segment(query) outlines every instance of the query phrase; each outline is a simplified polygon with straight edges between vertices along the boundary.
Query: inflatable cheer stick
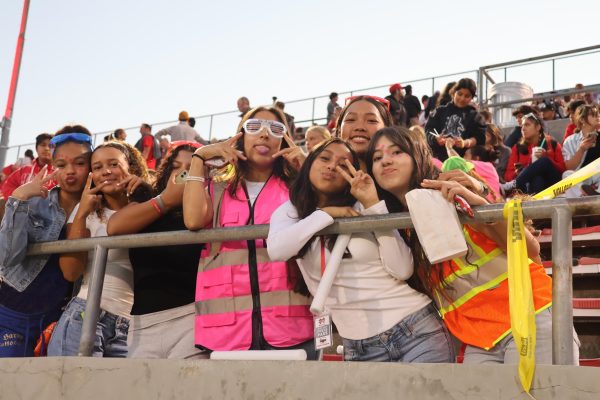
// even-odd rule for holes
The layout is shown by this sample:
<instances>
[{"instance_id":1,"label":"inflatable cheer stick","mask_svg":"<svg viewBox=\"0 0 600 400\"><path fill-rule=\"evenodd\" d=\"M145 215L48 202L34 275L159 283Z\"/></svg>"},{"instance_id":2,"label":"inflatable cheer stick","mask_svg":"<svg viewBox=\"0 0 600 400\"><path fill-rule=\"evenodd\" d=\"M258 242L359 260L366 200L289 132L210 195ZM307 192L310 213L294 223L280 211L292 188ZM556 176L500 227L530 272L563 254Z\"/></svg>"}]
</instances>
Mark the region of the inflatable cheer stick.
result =
<instances>
[{"instance_id":1,"label":"inflatable cheer stick","mask_svg":"<svg viewBox=\"0 0 600 400\"><path fill-rule=\"evenodd\" d=\"M350 239L351 234L345 234L343 235L338 235L336 242L332 250L324 272L310 307L311 312L316 315L323 313L325 302L331 289L334 280L336 276L344 253Z\"/></svg>"}]
</instances>

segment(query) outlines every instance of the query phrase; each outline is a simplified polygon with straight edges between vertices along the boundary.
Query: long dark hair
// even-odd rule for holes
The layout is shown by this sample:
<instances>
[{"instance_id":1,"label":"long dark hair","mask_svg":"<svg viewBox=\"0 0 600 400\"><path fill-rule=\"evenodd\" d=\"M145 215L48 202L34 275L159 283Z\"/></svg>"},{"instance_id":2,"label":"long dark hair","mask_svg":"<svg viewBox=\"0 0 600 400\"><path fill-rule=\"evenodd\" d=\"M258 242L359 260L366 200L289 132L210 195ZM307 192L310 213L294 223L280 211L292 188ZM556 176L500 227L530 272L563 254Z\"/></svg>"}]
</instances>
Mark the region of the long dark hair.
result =
<instances>
[{"instance_id":1,"label":"long dark hair","mask_svg":"<svg viewBox=\"0 0 600 400\"><path fill-rule=\"evenodd\" d=\"M533 123L533 124L538 126L538 133L539 137L538 140L538 144L542 143L545 133L545 126L543 120L538 117L533 113L529 113L523 117L523 120L527 119ZM525 140L525 137L522 137L520 141L517 144L517 149L520 154L527 155L529 152L528 144ZM548 143L545 143L545 147L548 148Z\"/></svg>"},{"instance_id":2,"label":"long dark hair","mask_svg":"<svg viewBox=\"0 0 600 400\"><path fill-rule=\"evenodd\" d=\"M236 192L239 184L243 182L248 172L249 166L247 161L239 159L236 166L228 169L225 175L219 179L229 181L228 192L232 197L237 198ZM253 118L258 112L267 111L275 115L277 120L285 125L289 136L293 135L293 132L290 132L286 119L282 111L272 106L259 106L247 112L239 123L237 132L244 132L243 125L246 120ZM279 178L289 187L296 174L295 171L283 157L279 157L274 161L272 175ZM236 143L236 149L243 152L244 150L244 143L245 133ZM289 147L286 141L282 138L281 149Z\"/></svg>"},{"instance_id":3,"label":"long dark hair","mask_svg":"<svg viewBox=\"0 0 600 400\"><path fill-rule=\"evenodd\" d=\"M342 144L349 150L352 156L352 163L355 168L359 169L358 157L354 151L348 143L339 138L332 138L320 144L308 155L290 189L289 195L290 201L296 209L298 214L298 218L303 219L307 217L317 209L318 196L313 185L310 181L310 171L314 162L327 147L332 144ZM350 193L350 187L348 184L343 191L328 199L328 206L351 206L357 201ZM305 244L299 252L296 258L301 258L306 254L315 238L314 236ZM325 239L328 246L331 250L337 235L330 235Z\"/></svg>"},{"instance_id":4,"label":"long dark hair","mask_svg":"<svg viewBox=\"0 0 600 400\"><path fill-rule=\"evenodd\" d=\"M403 127L390 127L379 130L372 138L368 148L366 158L367 172L373 177L373 157L378 140L385 137L400 148L405 153L411 156L413 172L409 182L408 191L421 187L421 182L425 179L436 179L440 171L433 165L431 151L423 135ZM399 231L412 251L416 274L407 281L413 288L427 294L432 297L433 282L443 282L443 270L436 265L432 266L425 254L414 229ZM407 211L406 207L393 195L381 187L374 178L379 197L385 201L389 212L402 212Z\"/></svg>"}]
</instances>

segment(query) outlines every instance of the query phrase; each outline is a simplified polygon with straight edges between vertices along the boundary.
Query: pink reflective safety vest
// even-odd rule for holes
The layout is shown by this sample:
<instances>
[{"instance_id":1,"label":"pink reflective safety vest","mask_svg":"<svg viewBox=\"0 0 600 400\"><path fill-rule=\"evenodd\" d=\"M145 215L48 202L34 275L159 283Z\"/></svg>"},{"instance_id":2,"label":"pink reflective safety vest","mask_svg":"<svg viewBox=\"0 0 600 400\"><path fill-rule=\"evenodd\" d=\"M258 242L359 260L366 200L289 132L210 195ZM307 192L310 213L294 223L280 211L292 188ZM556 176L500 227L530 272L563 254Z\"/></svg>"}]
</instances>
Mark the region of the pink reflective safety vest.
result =
<instances>
[{"instance_id":1,"label":"pink reflective safety vest","mask_svg":"<svg viewBox=\"0 0 600 400\"><path fill-rule=\"evenodd\" d=\"M313 339L312 315L309 310L309 298L292 291L296 277L289 276L286 262L274 262L269 259L264 238L255 240L212 243L203 250L200 261L196 285L195 343L208 349L221 351L261 349L268 345L285 348ZM244 188L239 184L235 199L225 189L222 193L221 201L213 200L215 216L213 223L214 227L230 227L269 223L272 213L283 203L289 199L288 190L284 182L272 176L266 183L252 206L249 201ZM219 190L214 190L214 185L211 189L211 197L219 196Z\"/></svg>"}]
</instances>

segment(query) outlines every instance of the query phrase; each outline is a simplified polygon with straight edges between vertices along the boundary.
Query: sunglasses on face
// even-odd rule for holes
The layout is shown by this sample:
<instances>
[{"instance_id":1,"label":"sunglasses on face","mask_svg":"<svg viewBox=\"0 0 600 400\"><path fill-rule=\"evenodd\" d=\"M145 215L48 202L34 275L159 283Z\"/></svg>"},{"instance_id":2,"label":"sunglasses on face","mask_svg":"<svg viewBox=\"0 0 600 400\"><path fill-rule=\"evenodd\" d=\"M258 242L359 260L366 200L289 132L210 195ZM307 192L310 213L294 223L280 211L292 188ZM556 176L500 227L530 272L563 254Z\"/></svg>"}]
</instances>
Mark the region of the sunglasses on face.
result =
<instances>
[{"instance_id":1,"label":"sunglasses on face","mask_svg":"<svg viewBox=\"0 0 600 400\"><path fill-rule=\"evenodd\" d=\"M286 134L287 130L286 126L282 123L278 121L269 120L253 119L249 119L244 122L243 126L245 133L253 135L258 134L264 127L268 132L269 134L276 138L281 138Z\"/></svg>"},{"instance_id":2,"label":"sunglasses on face","mask_svg":"<svg viewBox=\"0 0 600 400\"><path fill-rule=\"evenodd\" d=\"M70 142L74 142L84 144L88 144L93 152L93 143L92 138L90 135L82 133L69 133L67 134L63 134L55 136L50 140L50 148L53 153L56 147L64 143Z\"/></svg>"},{"instance_id":3,"label":"sunglasses on face","mask_svg":"<svg viewBox=\"0 0 600 400\"><path fill-rule=\"evenodd\" d=\"M367 98L375 101L383 105L389 112L390 110L390 102L386 99L380 97L368 95L360 95L356 96L353 96L346 98L345 103L346 106L351 102L356 99L361 98L359 99Z\"/></svg>"}]
</instances>

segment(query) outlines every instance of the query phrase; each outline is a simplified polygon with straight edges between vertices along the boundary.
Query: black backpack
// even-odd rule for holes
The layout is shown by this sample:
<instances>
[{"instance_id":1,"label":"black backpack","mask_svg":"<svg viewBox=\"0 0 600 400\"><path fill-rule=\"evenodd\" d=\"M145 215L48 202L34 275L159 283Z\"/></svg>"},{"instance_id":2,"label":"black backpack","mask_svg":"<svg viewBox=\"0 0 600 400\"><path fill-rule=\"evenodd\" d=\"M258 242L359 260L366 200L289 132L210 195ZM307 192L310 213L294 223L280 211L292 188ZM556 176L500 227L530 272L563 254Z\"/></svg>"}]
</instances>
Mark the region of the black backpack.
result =
<instances>
[{"instance_id":1,"label":"black backpack","mask_svg":"<svg viewBox=\"0 0 600 400\"><path fill-rule=\"evenodd\" d=\"M157 138L153 136L153 158L158 160L162 157L162 153L160 148L160 144ZM142 141L144 137L142 135L142 138L141 138L136 142L135 147L137 149L142 153L143 151Z\"/></svg>"}]
</instances>

